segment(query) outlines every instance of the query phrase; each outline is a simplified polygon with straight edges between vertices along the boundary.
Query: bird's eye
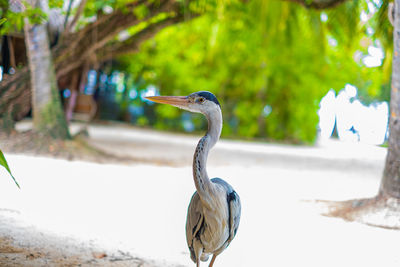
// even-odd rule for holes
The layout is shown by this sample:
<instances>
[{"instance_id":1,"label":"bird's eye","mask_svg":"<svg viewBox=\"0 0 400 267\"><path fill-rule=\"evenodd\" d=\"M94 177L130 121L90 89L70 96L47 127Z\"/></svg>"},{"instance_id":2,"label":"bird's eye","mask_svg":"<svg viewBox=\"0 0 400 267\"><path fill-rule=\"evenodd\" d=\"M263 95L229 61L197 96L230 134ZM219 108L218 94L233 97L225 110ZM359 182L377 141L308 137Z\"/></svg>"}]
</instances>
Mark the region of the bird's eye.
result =
<instances>
[{"instance_id":1,"label":"bird's eye","mask_svg":"<svg viewBox=\"0 0 400 267\"><path fill-rule=\"evenodd\" d=\"M199 98L198 102L199 100L199 103L202 103L206 100L203 98Z\"/></svg>"}]
</instances>

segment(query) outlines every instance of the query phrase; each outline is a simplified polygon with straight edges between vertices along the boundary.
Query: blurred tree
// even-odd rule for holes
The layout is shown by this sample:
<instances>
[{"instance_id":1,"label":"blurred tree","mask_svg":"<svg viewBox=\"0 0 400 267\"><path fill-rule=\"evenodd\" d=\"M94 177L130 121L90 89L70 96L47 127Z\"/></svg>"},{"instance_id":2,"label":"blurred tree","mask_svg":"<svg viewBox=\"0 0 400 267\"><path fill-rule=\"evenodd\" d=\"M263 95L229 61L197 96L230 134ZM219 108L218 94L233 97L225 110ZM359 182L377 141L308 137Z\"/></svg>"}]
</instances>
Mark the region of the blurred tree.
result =
<instances>
[{"instance_id":1,"label":"blurred tree","mask_svg":"<svg viewBox=\"0 0 400 267\"><path fill-rule=\"evenodd\" d=\"M371 36L365 33L368 27L378 28L373 19L360 23L359 17L362 11L368 9L366 1L319 0L253 1L247 3L238 0L217 2L204 0L185 2L166 0L159 2L147 1L113 0L105 1L86 0L69 14L70 19L59 42L52 50L59 87L74 89L73 98L84 86L88 68L97 68L106 62L114 63L117 57L128 54L120 60L125 63L121 68L130 68L134 78L141 74L147 85L156 84L164 93L185 94L195 90L211 90L227 101L223 104L226 124L223 131L224 136L258 137L299 142L311 142L316 138L317 112L319 100L331 87L339 91L347 83L355 84L366 97L378 97L381 93L381 85L389 82L391 58L387 56L382 67L366 69L358 55L365 55L369 46L374 44L379 37L388 56L391 51L391 42L385 40L390 37L385 28ZM27 113L29 89L27 68L20 68L15 75L6 75L0 90L0 113L11 114L17 120ZM167 128L177 124L168 122L182 114L178 112L166 112L160 105L157 109L156 127ZM142 47L144 52L133 56L128 53L138 52L139 45L166 26L194 17L192 13L205 15L193 21L167 29ZM385 1L381 6L371 2L379 11L385 8ZM18 21L13 14L5 13L13 21Z\"/></svg>"},{"instance_id":2,"label":"blurred tree","mask_svg":"<svg viewBox=\"0 0 400 267\"><path fill-rule=\"evenodd\" d=\"M394 47L393 60L392 81L390 107L390 120L389 131L388 152L386 160L385 168L379 194L384 197L395 198L397 199L398 209L400 209L400 131L400 36L396 33L400 33L400 0L396 0L394 4L395 9L394 14Z\"/></svg>"},{"instance_id":3,"label":"blurred tree","mask_svg":"<svg viewBox=\"0 0 400 267\"><path fill-rule=\"evenodd\" d=\"M55 71L50 51L49 41L47 33L47 29L45 24L31 24L27 18L24 27L25 37L31 80L33 119L34 131L50 136L54 138L65 139L69 138L69 132L61 104L55 75ZM30 3L32 7L38 8L45 13L48 13L48 3L44 0L31 0Z\"/></svg>"},{"instance_id":4,"label":"blurred tree","mask_svg":"<svg viewBox=\"0 0 400 267\"><path fill-rule=\"evenodd\" d=\"M377 196L372 198L351 200L337 203L329 203L333 206L329 215L333 216L342 217L348 220L355 220L372 225L393 229L400 229L400 160L400 103L400 37L398 34L400 31L400 0L395 0L393 12L389 12L389 17L394 16L393 23L394 28L393 32L394 48L391 88L390 113L388 151L385 164L384 171L379 190Z\"/></svg>"},{"instance_id":5,"label":"blurred tree","mask_svg":"<svg viewBox=\"0 0 400 267\"><path fill-rule=\"evenodd\" d=\"M151 37L161 29L167 26L193 17L196 12L201 10L194 4L188 5L192 2L183 2L172 0L163 0L159 1L143 0L136 1L124 0L115 0L103 1L90 0L82 1L73 13L73 17L68 23L58 42L51 50L54 63L55 75L60 88L69 88L76 91L85 84L81 82L87 75L88 66L95 68L105 62L111 60L116 56L130 52L137 51L140 43ZM1 82L0 99L0 114L12 114L13 119L20 119L30 110L25 107L31 107L30 94L29 73L27 66L22 66L12 75L6 74ZM38 18L38 14L47 18L48 14L39 12L24 2L19 1L23 7L17 13L10 9L10 3L16 1L1 1L1 13L7 20L3 25L2 32L19 31L22 27L21 19L28 17ZM63 1L52 0L49 6L56 7L62 6Z\"/></svg>"},{"instance_id":6,"label":"blurred tree","mask_svg":"<svg viewBox=\"0 0 400 267\"><path fill-rule=\"evenodd\" d=\"M308 9L301 5L294 4L288 1L254 1L246 3L239 1L230 1L218 5L216 9L195 20L166 29L142 47L142 52L123 59L134 75L139 72L138 64L146 70L140 72L148 84L156 84L163 94L186 94L198 90L210 90L217 94L223 103L225 124L223 131L223 136L258 137L295 142L311 142L316 138L317 113L319 101L332 87L338 91L348 83L356 85L365 96L376 97L380 93L382 84L388 83L390 72L382 72L383 67L366 68L362 61L362 56L379 37L366 35L366 30L373 21L360 23L359 14L368 7L366 1L348 1L329 10ZM156 127L169 128L167 121L182 116L179 112L165 112L170 108L157 105ZM390 65L390 60L386 59L384 65Z\"/></svg>"}]
</instances>

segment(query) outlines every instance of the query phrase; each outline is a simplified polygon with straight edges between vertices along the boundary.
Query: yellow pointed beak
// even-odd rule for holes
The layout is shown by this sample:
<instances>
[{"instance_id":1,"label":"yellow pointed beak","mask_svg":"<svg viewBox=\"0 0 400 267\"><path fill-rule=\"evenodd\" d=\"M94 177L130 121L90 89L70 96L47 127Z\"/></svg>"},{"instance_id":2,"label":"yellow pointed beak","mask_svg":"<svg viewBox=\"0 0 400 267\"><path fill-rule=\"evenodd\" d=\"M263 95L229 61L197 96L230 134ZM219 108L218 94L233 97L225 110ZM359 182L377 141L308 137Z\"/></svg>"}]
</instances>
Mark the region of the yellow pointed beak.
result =
<instances>
[{"instance_id":1,"label":"yellow pointed beak","mask_svg":"<svg viewBox=\"0 0 400 267\"><path fill-rule=\"evenodd\" d=\"M150 97L144 97L147 99L154 102L159 103L172 105L177 107L184 108L188 106L189 102L188 98L185 96L154 96Z\"/></svg>"}]
</instances>

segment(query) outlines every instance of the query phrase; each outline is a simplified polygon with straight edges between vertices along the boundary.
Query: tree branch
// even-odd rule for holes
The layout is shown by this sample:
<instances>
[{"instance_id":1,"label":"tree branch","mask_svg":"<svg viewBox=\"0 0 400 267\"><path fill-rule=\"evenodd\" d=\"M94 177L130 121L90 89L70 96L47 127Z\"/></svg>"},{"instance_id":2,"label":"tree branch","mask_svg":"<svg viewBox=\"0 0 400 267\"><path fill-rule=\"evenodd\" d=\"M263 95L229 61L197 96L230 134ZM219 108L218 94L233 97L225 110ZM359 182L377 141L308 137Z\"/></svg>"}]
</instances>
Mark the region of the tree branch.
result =
<instances>
[{"instance_id":1,"label":"tree branch","mask_svg":"<svg viewBox=\"0 0 400 267\"><path fill-rule=\"evenodd\" d=\"M70 32L73 28L79 19L83 11L86 4L87 0L81 0L81 2L80 2L76 13L72 21L68 25L66 29L66 32Z\"/></svg>"},{"instance_id":2,"label":"tree branch","mask_svg":"<svg viewBox=\"0 0 400 267\"><path fill-rule=\"evenodd\" d=\"M72 50L70 45L63 49L62 55L58 54L55 58L55 62L57 66L57 76L60 77L66 74L81 64L96 53L96 50L101 49L119 33L126 28L136 25L141 22L149 19L162 13L169 12L175 12L178 14L179 3L173 0L164 0L157 3L149 3L149 12L145 19L141 19L129 12L129 13L116 10L102 23L97 24L97 27L92 28L83 35L85 37L78 38L80 41L74 45ZM66 48L68 52L64 52Z\"/></svg>"},{"instance_id":3,"label":"tree branch","mask_svg":"<svg viewBox=\"0 0 400 267\"><path fill-rule=\"evenodd\" d=\"M69 30L69 28L67 28L69 16L70 16L72 5L74 0L70 0L68 6L67 12L65 18L64 24L64 28L65 30Z\"/></svg>"},{"instance_id":4,"label":"tree branch","mask_svg":"<svg viewBox=\"0 0 400 267\"><path fill-rule=\"evenodd\" d=\"M110 25L114 25L118 23L129 23L131 20L131 23L137 22L139 20L132 13L133 8L138 5L146 3L147 0L140 0L128 5L131 12L126 12L124 13L120 10L116 10L110 14L105 14L97 18L97 20L87 25L76 33L72 33L67 35L62 45L57 46L54 52L56 60L60 60L62 61L68 58L79 50L87 51L87 50L93 43L97 43L101 36L98 36L100 32L104 33L104 29L109 27Z\"/></svg>"},{"instance_id":5,"label":"tree branch","mask_svg":"<svg viewBox=\"0 0 400 267\"><path fill-rule=\"evenodd\" d=\"M96 21L93 22L87 25L82 29L75 33L70 33L66 30L65 32L67 36L65 37L63 45L56 47L54 54L58 57L63 58L67 56L70 52L82 46L83 40L88 38L97 34L99 30L108 25L108 23L121 17L123 14L120 10L116 10L110 14L102 14L101 16L97 17ZM127 8L131 10L137 6L146 3L147 0L138 0L133 3L127 4ZM131 15L131 19L135 19L135 16ZM92 42L91 38L88 39Z\"/></svg>"},{"instance_id":6,"label":"tree branch","mask_svg":"<svg viewBox=\"0 0 400 267\"><path fill-rule=\"evenodd\" d=\"M14 120L19 120L23 118L29 111L31 107L31 99L30 80L30 76L29 71L27 66L23 67L25 68L20 69L13 75L4 75L3 79L0 84L0 114L10 114Z\"/></svg>"},{"instance_id":7,"label":"tree branch","mask_svg":"<svg viewBox=\"0 0 400 267\"><path fill-rule=\"evenodd\" d=\"M122 42L113 42L108 44L101 49L97 53L98 57L101 61L105 61L113 58L114 57L119 56L130 53L137 52L141 44L145 41L151 38L155 35L161 30L170 25L178 23L184 20L184 15L179 15L181 16L170 17L158 22L152 24L137 33L126 40Z\"/></svg>"},{"instance_id":8,"label":"tree branch","mask_svg":"<svg viewBox=\"0 0 400 267\"><path fill-rule=\"evenodd\" d=\"M100 32L99 32L97 37L99 41L95 45L91 47L92 50L96 50L104 46L108 42L113 39L116 35L122 31L143 21L137 18L131 14L116 14L114 20L108 20ZM161 13L174 11L177 4L175 1L167 0L163 1L160 1L160 4L153 4L149 5L149 13L145 19L147 20ZM134 17L134 19L131 18Z\"/></svg>"}]
</instances>

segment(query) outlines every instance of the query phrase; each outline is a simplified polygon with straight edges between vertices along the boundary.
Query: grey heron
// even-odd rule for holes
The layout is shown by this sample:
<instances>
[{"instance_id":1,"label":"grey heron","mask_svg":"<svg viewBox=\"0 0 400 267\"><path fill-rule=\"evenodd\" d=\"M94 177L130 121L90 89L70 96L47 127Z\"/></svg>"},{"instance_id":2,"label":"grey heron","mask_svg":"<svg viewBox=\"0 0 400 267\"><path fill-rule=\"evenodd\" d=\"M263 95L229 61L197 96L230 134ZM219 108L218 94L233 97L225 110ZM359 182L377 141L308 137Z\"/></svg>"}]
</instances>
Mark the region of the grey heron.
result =
<instances>
[{"instance_id":1,"label":"grey heron","mask_svg":"<svg viewBox=\"0 0 400 267\"><path fill-rule=\"evenodd\" d=\"M159 96L147 97L147 99L158 103L168 104L191 112L195 112L204 114L208 121L208 131L199 141L194 153L193 162L193 175L196 191L193 195L189 204L186 225L186 236L191 258L197 267L200 267L200 261L207 261L210 255L213 255L208 267L212 267L217 256L226 249L235 236L239 225L241 210L240 198L233 188L225 181L220 178L209 179L206 168L208 153L218 140L220 136L223 122L220 104L214 94L205 91L201 91L185 96Z\"/></svg>"}]
</instances>

